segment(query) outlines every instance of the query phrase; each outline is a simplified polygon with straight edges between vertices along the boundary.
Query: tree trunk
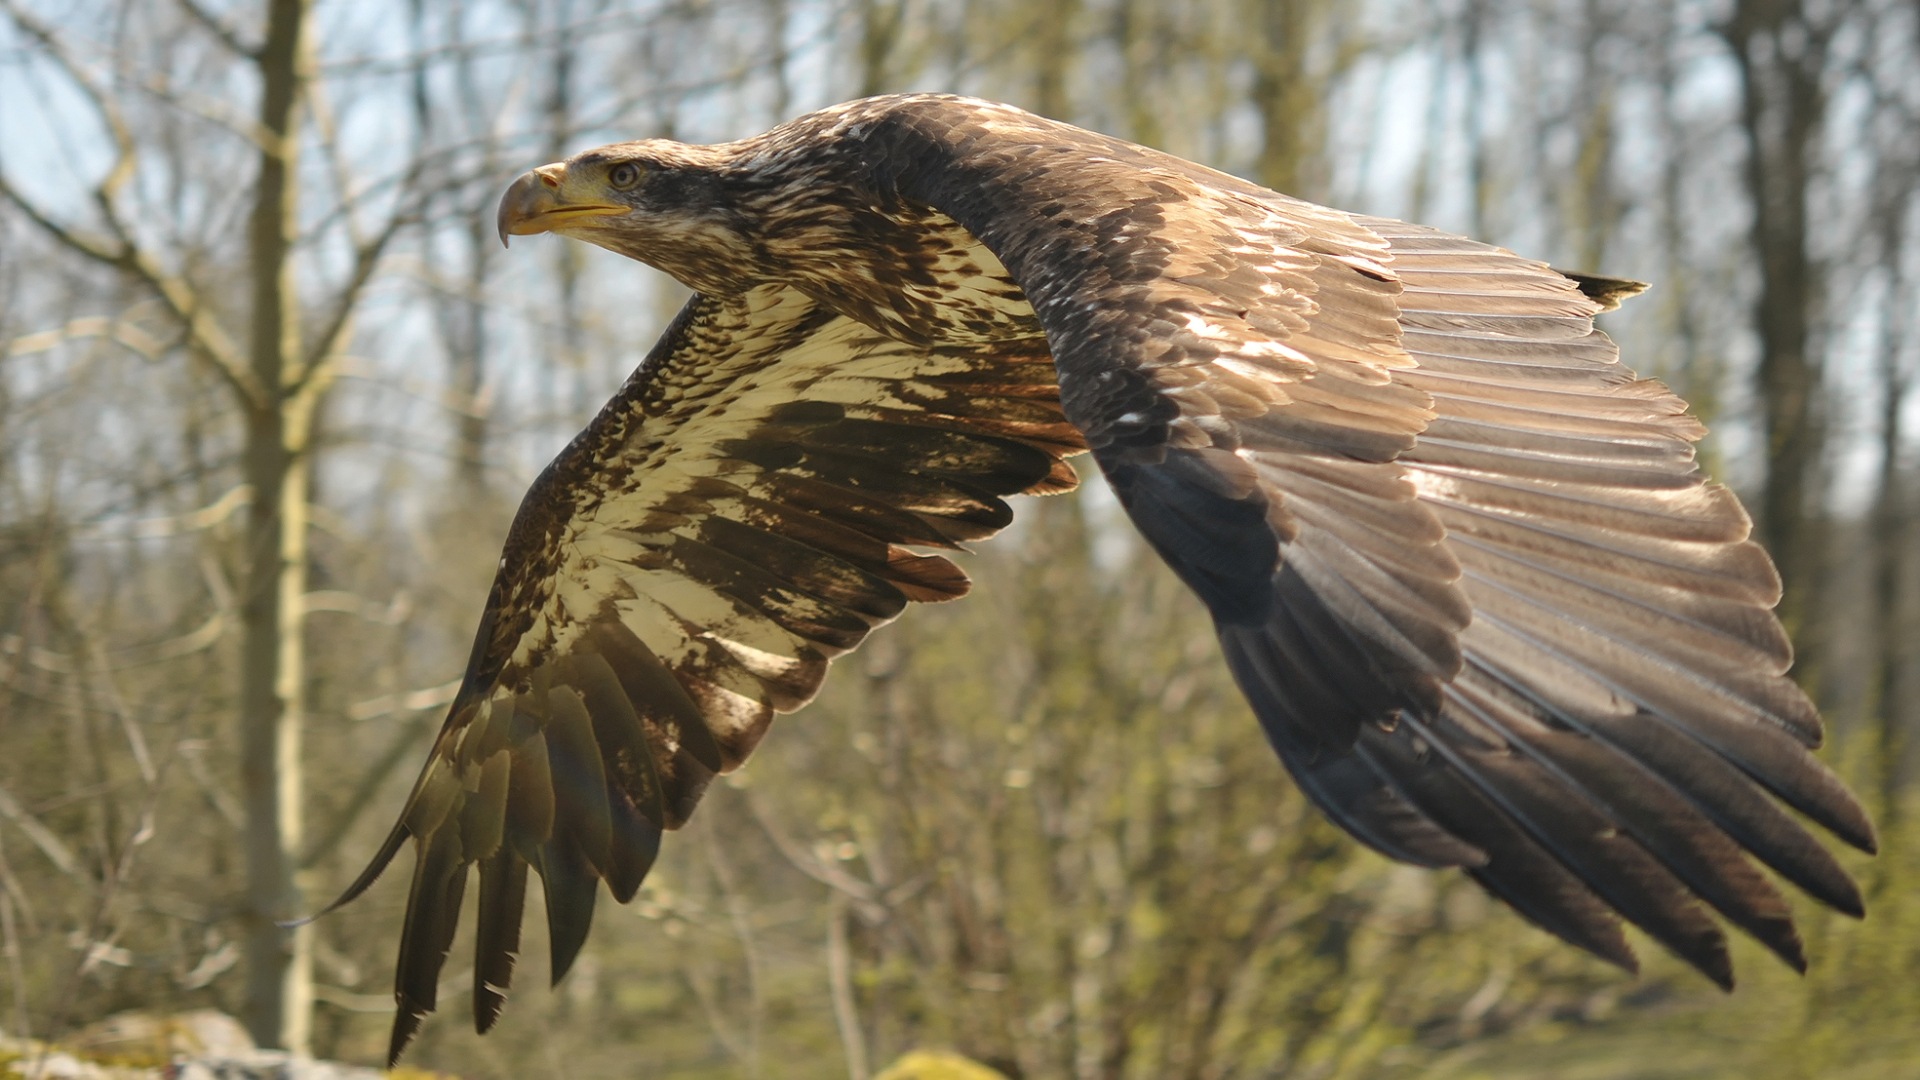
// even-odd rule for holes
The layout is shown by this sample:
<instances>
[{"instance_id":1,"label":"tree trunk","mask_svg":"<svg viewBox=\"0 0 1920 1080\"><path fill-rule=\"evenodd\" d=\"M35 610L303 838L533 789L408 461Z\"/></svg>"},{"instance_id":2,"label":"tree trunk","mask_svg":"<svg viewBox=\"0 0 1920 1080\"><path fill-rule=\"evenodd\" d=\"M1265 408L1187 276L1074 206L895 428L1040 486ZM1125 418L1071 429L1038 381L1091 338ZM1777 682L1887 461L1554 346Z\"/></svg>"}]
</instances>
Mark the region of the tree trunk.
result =
<instances>
[{"instance_id":1,"label":"tree trunk","mask_svg":"<svg viewBox=\"0 0 1920 1080\"><path fill-rule=\"evenodd\" d=\"M907 0L863 0L861 8L859 48L858 52L859 68L856 97L866 97L883 93L890 85L890 65L901 39Z\"/></svg>"},{"instance_id":2,"label":"tree trunk","mask_svg":"<svg viewBox=\"0 0 1920 1080\"><path fill-rule=\"evenodd\" d=\"M296 172L309 0L269 0L266 36L256 58L262 84L260 173L249 225L251 296L249 361L260 395L252 405L246 437L245 468L252 491L242 621L240 723L243 804L245 809L247 1026L259 1045L304 1052L309 1048L312 928L285 929L279 923L303 912L301 889L296 878L302 834L301 692L304 673L302 600L307 570L306 524L311 460L306 451L320 387L303 379L299 310L291 257L296 228Z\"/></svg>"},{"instance_id":3,"label":"tree trunk","mask_svg":"<svg viewBox=\"0 0 1920 1080\"><path fill-rule=\"evenodd\" d=\"M1033 68L1033 112L1057 119L1072 119L1073 113L1069 84L1073 60L1080 50L1072 35L1080 14L1081 0L1056 0L1040 7L1041 14L1033 28L1033 44L1037 51Z\"/></svg>"},{"instance_id":4,"label":"tree trunk","mask_svg":"<svg viewBox=\"0 0 1920 1080\"><path fill-rule=\"evenodd\" d=\"M1254 178L1268 188L1305 198L1323 198L1324 82L1309 69L1309 50L1326 36L1319 30L1328 12L1323 0L1302 0L1298 2L1253 4L1247 15L1257 28L1256 67L1252 97L1260 119L1262 141Z\"/></svg>"},{"instance_id":5,"label":"tree trunk","mask_svg":"<svg viewBox=\"0 0 1920 1080\"><path fill-rule=\"evenodd\" d=\"M1808 197L1824 104L1823 75L1827 31L1810 19L1800 0L1740 0L1725 30L1742 77L1742 126L1749 146L1745 171L1752 216L1750 239L1761 282L1754 317L1761 341L1757 393L1765 441L1765 483L1759 499L1759 535L1778 565L1786 588L1779 614L1805 652L1816 619L1810 599L1819 568L1817 523L1809 502L1821 465L1820 366L1811 349L1811 315L1818 301L1817 269L1808 245Z\"/></svg>"},{"instance_id":6,"label":"tree trunk","mask_svg":"<svg viewBox=\"0 0 1920 1080\"><path fill-rule=\"evenodd\" d=\"M1872 528L1868 537L1874 577L1872 612L1874 661L1869 696L1869 716L1876 720L1878 741L1876 769L1882 829L1891 830L1899 813L1905 751L1903 702L1899 694L1900 674L1906 643L1901 633L1903 584L1907 526L1900 453L1904 440L1900 415L1906 399L1906 373L1900 368L1898 343L1887 340L1882 368L1881 465L1878 496L1871 519Z\"/></svg>"}]
</instances>

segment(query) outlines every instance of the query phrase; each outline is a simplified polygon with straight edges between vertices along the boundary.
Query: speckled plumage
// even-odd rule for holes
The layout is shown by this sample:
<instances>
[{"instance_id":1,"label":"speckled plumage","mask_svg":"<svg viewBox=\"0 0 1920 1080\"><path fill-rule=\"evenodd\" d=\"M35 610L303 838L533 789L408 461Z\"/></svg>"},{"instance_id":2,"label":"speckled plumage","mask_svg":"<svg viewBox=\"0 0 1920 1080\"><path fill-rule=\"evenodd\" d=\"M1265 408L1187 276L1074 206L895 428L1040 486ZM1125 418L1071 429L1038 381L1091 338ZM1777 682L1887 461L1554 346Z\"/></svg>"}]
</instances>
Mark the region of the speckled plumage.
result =
<instances>
[{"instance_id":1,"label":"speckled plumage","mask_svg":"<svg viewBox=\"0 0 1920 1080\"><path fill-rule=\"evenodd\" d=\"M396 981L395 1057L434 1003L470 866L480 867L474 1016L483 1032L498 1014L512 969L528 866L545 886L557 979L584 940L599 880L624 903L712 776L745 760L773 718L811 699L832 660L911 603L962 596L967 579L935 550L991 535L1011 519L1005 495L1070 490L1067 456L1088 449L1143 535L1211 609L1228 664L1285 765L1320 808L1369 846L1424 866L1459 866L1543 928L1630 968L1621 915L1726 986L1732 970L1710 907L1798 967L1805 963L1785 902L1752 859L1841 910L1860 911L1858 889L1783 803L1862 849L1874 844L1866 814L1815 756L1820 718L1786 675L1791 650L1770 610L1780 585L1736 500L1693 467L1699 426L1664 385L1635 377L1591 320L1632 284L1569 276L1474 240L1307 204L1170 156L983 101L917 94L850 102L738 142L703 148L656 141L607 146L526 174L502 200L502 232L558 231L658 265L698 291L631 379L535 483L515 520L464 683L399 824L342 902L366 888L409 837L419 853Z\"/></svg>"}]
</instances>

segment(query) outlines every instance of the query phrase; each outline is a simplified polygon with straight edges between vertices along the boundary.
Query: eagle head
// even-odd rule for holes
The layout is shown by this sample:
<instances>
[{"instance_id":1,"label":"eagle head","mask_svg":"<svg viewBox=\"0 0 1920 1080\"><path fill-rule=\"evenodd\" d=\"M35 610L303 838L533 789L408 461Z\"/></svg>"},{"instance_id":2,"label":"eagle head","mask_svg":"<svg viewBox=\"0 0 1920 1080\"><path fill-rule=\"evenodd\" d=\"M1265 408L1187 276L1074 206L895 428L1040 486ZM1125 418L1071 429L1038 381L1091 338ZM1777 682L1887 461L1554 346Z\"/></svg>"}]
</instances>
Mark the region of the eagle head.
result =
<instances>
[{"instance_id":1,"label":"eagle head","mask_svg":"<svg viewBox=\"0 0 1920 1080\"><path fill-rule=\"evenodd\" d=\"M727 190L728 158L723 147L690 145L656 139L603 146L526 172L512 183L500 201L496 225L503 244L510 236L549 232L589 242L654 266L700 292L717 293L741 291L760 282L764 260L747 219Z\"/></svg>"}]
</instances>

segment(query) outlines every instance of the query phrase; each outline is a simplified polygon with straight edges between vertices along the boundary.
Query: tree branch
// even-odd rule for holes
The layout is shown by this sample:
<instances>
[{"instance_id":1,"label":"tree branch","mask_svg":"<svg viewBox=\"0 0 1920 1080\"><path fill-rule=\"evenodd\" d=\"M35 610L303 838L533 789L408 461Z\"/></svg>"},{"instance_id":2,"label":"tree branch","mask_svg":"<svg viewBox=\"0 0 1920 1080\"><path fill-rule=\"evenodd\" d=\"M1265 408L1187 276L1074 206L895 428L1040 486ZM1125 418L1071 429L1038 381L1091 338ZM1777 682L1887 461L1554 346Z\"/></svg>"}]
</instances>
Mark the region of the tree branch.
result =
<instances>
[{"instance_id":1,"label":"tree branch","mask_svg":"<svg viewBox=\"0 0 1920 1080\"><path fill-rule=\"evenodd\" d=\"M248 408L264 407L271 401L273 388L260 386L252 376L238 349L206 308L198 292L183 278L166 272L143 250L132 248L120 264L140 278L157 293L186 331L190 352L201 357Z\"/></svg>"},{"instance_id":2,"label":"tree branch","mask_svg":"<svg viewBox=\"0 0 1920 1080\"><path fill-rule=\"evenodd\" d=\"M65 247L83 256L116 268L123 268L128 254L122 250L105 245L102 241L76 233L49 216L14 187L4 174L0 172L0 196L22 213L37 227Z\"/></svg>"},{"instance_id":3,"label":"tree branch","mask_svg":"<svg viewBox=\"0 0 1920 1080\"><path fill-rule=\"evenodd\" d=\"M94 199L118 246L82 235L34 204L0 172L0 194L39 228L71 251L139 277L158 294L186 330L190 352L203 358L249 408L266 404L268 388L257 386L231 340L208 313L196 290L183 278L168 272L147 252L140 247L116 207L115 196L137 170L137 150L131 130L107 93L51 28L33 17L12 0L0 0L0 7L25 34L34 39L91 102L117 148L114 164L94 189Z\"/></svg>"},{"instance_id":4,"label":"tree branch","mask_svg":"<svg viewBox=\"0 0 1920 1080\"><path fill-rule=\"evenodd\" d=\"M374 801L373 797L397 767L417 753L421 738L431 729L435 712L422 710L404 724L379 757L362 775L354 790L343 803L341 810L300 857L299 869L311 870L335 851Z\"/></svg>"},{"instance_id":5,"label":"tree branch","mask_svg":"<svg viewBox=\"0 0 1920 1080\"><path fill-rule=\"evenodd\" d=\"M241 38L238 31L204 8L195 0L176 0L181 9L191 18L233 52L248 59L257 59L260 49L258 45L248 43Z\"/></svg>"},{"instance_id":6,"label":"tree branch","mask_svg":"<svg viewBox=\"0 0 1920 1080\"><path fill-rule=\"evenodd\" d=\"M356 247L353 270L339 291L324 328L313 340L291 389L296 392L324 371L327 359L335 354L349 326L360 295L371 279L385 248L401 229L415 220L413 213L397 210L376 235Z\"/></svg>"},{"instance_id":7,"label":"tree branch","mask_svg":"<svg viewBox=\"0 0 1920 1080\"><path fill-rule=\"evenodd\" d=\"M77 856L63 841L15 800L5 789L0 789L0 816L10 821L63 873L78 880L86 880L86 874Z\"/></svg>"}]
</instances>

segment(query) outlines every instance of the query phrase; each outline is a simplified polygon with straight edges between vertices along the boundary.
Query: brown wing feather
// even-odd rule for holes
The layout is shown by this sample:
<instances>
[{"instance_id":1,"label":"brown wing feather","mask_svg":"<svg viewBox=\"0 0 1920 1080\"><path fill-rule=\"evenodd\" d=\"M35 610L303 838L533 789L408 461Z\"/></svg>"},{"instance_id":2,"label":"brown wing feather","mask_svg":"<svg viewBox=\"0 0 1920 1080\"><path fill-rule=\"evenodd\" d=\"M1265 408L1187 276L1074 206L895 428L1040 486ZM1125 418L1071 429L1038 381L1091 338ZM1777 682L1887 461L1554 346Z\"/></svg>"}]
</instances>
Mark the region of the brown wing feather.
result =
<instances>
[{"instance_id":1,"label":"brown wing feather","mask_svg":"<svg viewBox=\"0 0 1920 1080\"><path fill-rule=\"evenodd\" d=\"M586 937L600 880L621 903L632 899L656 856L662 830L682 825L712 777L743 762L775 714L800 708L817 692L829 662L912 602L952 599L967 592L967 577L947 559L907 551L903 545L949 547L994 533L1011 519L1004 495L1071 490L1076 478L1061 458L1083 446L1036 367L1047 355L1039 342L910 347L821 312L798 293L770 287L731 301L695 299L625 389L537 481L515 521L466 680L393 834L339 903L359 894L410 837L418 854L396 976L397 1013L389 1057L396 1058L437 1000L437 979L451 943L469 867L480 865L474 1021L482 1032L498 1017L513 971L528 866L544 881L555 981L566 972Z\"/></svg>"},{"instance_id":2,"label":"brown wing feather","mask_svg":"<svg viewBox=\"0 0 1920 1080\"><path fill-rule=\"evenodd\" d=\"M1872 850L1872 829L1858 803L1814 756L1819 716L1785 673L1791 653L1771 610L1779 584L1734 497L1698 476L1691 446L1703 431L1674 395L1625 368L1591 316L1638 290L1636 283L1563 274L1484 244L1429 229L1310 206L1192 164L1002 108L923 101L895 106L905 146L936 145L958 165L901 177L902 186L976 231L1027 291L1055 346L1064 403L1140 529L1213 610L1229 663L1291 771L1334 818L1383 852L1431 865L1457 863L1538 923L1619 964L1632 961L1611 920L1622 914L1724 985L1732 973L1710 905L1797 967L1805 962L1783 903L1746 852L1841 910L1859 912L1860 895L1830 854L1762 793L1768 791L1855 846ZM1068 142L1093 152L1046 169L1020 168L1033 146Z\"/></svg>"}]
</instances>

